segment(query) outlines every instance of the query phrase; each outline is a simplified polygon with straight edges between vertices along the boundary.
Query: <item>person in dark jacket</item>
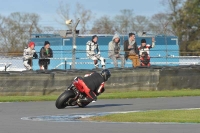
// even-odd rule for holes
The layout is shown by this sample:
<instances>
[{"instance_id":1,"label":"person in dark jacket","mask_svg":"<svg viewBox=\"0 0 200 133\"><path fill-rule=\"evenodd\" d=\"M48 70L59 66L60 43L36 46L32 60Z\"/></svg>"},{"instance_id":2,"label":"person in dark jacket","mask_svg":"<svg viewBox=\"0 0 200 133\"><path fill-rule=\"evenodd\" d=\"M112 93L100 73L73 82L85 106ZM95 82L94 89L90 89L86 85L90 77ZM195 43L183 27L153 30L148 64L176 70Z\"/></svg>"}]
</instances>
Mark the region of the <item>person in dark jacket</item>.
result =
<instances>
[{"instance_id":1,"label":"person in dark jacket","mask_svg":"<svg viewBox=\"0 0 200 133\"><path fill-rule=\"evenodd\" d=\"M134 68L138 66L140 66L139 56L139 52L135 39L135 34L133 33L129 33L129 39L124 42L125 60L126 59L127 61L128 57L131 61L132 59L132 64Z\"/></svg>"},{"instance_id":2,"label":"person in dark jacket","mask_svg":"<svg viewBox=\"0 0 200 133\"><path fill-rule=\"evenodd\" d=\"M105 82L110 78L111 74L109 70L107 69L105 69L101 71L101 73L94 72L90 74L85 75L82 79L82 77L77 77L73 80L77 82L73 82L69 87L71 87L75 86L77 88L82 88L83 92L84 93L88 96L84 99L82 99L81 98L80 103L82 102L86 102L86 103L90 102L95 101L97 100L97 96L104 92L105 91L104 86Z\"/></svg>"},{"instance_id":3,"label":"person in dark jacket","mask_svg":"<svg viewBox=\"0 0 200 133\"><path fill-rule=\"evenodd\" d=\"M39 65L41 70L47 70L48 68L49 63L50 65L50 59L47 58L52 58L53 56L53 52L51 48L50 49L50 45L49 41L45 41L44 43L44 47L41 48L40 53Z\"/></svg>"}]
</instances>

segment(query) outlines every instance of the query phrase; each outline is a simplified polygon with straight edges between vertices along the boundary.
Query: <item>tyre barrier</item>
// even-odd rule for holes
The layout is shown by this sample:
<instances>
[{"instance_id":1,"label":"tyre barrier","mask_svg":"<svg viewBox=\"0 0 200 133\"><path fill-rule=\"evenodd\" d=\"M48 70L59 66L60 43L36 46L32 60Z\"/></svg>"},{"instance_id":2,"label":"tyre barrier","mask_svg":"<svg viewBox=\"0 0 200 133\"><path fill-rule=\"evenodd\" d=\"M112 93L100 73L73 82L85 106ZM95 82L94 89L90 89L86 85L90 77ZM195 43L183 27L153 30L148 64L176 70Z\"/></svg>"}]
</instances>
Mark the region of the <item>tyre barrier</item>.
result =
<instances>
[{"instance_id":1,"label":"tyre barrier","mask_svg":"<svg viewBox=\"0 0 200 133\"><path fill-rule=\"evenodd\" d=\"M109 68L112 75L110 79L106 82L105 87L107 89L112 89L119 90L124 89L124 90L128 89L137 90L162 90L185 89L200 89L200 81L199 83L200 75L200 67L196 67L190 66L192 67L153 67L147 68L143 67L135 68ZM11 72L0 72L0 95L40 95L59 94L65 90L67 86L71 84L72 80L77 76L83 76L86 74L96 71L100 73L101 69L96 69L88 70L84 69L76 70L78 69L62 70L56 69L54 70L49 70L43 71L39 70L33 71Z\"/></svg>"}]
</instances>

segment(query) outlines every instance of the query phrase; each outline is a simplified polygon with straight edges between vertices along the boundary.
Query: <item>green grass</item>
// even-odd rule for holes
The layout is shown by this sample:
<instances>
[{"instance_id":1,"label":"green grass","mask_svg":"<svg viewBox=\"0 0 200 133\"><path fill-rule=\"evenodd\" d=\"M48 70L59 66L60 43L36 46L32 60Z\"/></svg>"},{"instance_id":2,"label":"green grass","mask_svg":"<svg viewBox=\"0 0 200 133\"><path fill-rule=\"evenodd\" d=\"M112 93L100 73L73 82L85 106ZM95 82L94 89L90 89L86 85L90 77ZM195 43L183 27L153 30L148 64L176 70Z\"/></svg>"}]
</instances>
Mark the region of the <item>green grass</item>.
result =
<instances>
[{"instance_id":1,"label":"green grass","mask_svg":"<svg viewBox=\"0 0 200 133\"><path fill-rule=\"evenodd\" d=\"M200 96L200 89L193 90L187 89L184 89L180 90L175 90L169 91L171 90L159 91L129 91L131 90L127 91L116 91L104 93L103 94L99 96L99 98L104 99L114 99L118 98L118 99L122 98L120 99L129 98L146 98L163 97L174 97L191 96Z\"/></svg>"},{"instance_id":2,"label":"green grass","mask_svg":"<svg viewBox=\"0 0 200 133\"><path fill-rule=\"evenodd\" d=\"M94 121L119 122L169 122L186 123L200 123L200 109L196 109L192 110L169 110L151 111L141 112L127 113L113 114L104 116L100 116L92 117L89 119Z\"/></svg>"},{"instance_id":3,"label":"green grass","mask_svg":"<svg viewBox=\"0 0 200 133\"><path fill-rule=\"evenodd\" d=\"M182 90L164 91L140 91L126 90L122 90L118 91L108 90L104 93L99 96L98 99L116 99L133 98L147 98L164 97L174 97L191 96L200 96L200 89L198 90L199 89L194 90L184 89ZM13 102L30 101L55 101L58 97L60 95L46 95L42 96L0 96L0 102Z\"/></svg>"},{"instance_id":4,"label":"green grass","mask_svg":"<svg viewBox=\"0 0 200 133\"><path fill-rule=\"evenodd\" d=\"M44 95L46 96L0 96L0 102L21 102L36 101L54 101L59 97L57 96L48 96Z\"/></svg>"}]
</instances>

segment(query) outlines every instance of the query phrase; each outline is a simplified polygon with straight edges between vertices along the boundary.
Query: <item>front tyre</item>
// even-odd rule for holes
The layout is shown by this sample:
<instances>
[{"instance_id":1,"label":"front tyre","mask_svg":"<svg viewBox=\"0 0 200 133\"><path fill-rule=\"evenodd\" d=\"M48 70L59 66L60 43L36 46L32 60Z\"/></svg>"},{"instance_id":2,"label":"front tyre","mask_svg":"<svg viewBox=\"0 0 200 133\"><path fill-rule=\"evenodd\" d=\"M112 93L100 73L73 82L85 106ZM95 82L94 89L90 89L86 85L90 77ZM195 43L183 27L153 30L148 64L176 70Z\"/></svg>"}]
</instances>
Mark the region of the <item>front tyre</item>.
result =
<instances>
[{"instance_id":1,"label":"front tyre","mask_svg":"<svg viewBox=\"0 0 200 133\"><path fill-rule=\"evenodd\" d=\"M57 99L55 105L58 109L62 109L66 107L67 106L67 102L69 99L70 98L74 98L75 96L74 92L71 90L66 90L68 91L64 91Z\"/></svg>"}]
</instances>

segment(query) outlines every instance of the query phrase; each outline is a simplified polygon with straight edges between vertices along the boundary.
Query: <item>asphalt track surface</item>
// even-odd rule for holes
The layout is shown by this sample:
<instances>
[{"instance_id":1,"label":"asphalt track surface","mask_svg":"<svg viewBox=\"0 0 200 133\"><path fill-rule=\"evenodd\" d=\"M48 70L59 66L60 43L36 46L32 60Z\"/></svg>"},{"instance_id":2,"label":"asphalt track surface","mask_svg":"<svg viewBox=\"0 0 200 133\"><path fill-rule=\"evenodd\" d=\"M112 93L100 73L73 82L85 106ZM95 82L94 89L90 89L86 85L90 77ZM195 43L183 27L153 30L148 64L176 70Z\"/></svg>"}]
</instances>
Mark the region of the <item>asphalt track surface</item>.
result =
<instances>
[{"instance_id":1,"label":"asphalt track surface","mask_svg":"<svg viewBox=\"0 0 200 133\"><path fill-rule=\"evenodd\" d=\"M69 107L65 109L58 110L55 106L55 102L24 102L4 103L0 103L0 133L80 133L78 132L85 133L200 133L200 124L188 123L184 124L176 123L113 123L91 122L61 122L43 121L21 120L25 117L48 116L54 116L75 114L96 113L104 112L127 111L152 110L171 109L194 108L200 108L200 97L179 97L177 98L149 98L139 99L141 98L133 99L123 99L103 100L99 100L95 103L90 104L87 108Z\"/></svg>"}]
</instances>

